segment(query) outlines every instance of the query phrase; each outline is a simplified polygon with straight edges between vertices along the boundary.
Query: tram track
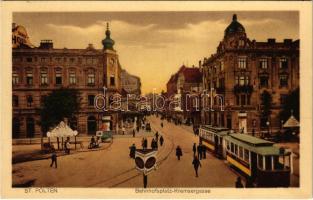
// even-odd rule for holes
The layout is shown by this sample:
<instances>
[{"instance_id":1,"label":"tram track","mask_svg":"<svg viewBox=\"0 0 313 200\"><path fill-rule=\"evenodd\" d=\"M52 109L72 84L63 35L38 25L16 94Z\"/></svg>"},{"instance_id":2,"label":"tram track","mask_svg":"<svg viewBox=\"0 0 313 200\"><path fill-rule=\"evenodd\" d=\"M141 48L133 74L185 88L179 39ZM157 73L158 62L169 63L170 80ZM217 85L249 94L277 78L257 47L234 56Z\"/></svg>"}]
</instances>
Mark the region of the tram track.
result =
<instances>
[{"instance_id":1,"label":"tram track","mask_svg":"<svg viewBox=\"0 0 313 200\"><path fill-rule=\"evenodd\" d=\"M136 167L132 167L114 176L102 181L88 185L88 187L94 187L101 184L102 185L107 183L111 181L115 183L112 184L112 183L107 186L107 187L111 188L116 187L133 179L137 177L142 175L142 173L137 171ZM160 151L157 156L161 159L156 162L158 168L164 161L166 161L173 151L175 146L173 138L167 135L162 134L165 139L166 142L170 141L169 144L169 151L167 151L165 145L163 149L159 147ZM157 132L155 131L162 132L163 132L160 126L159 128L157 124L154 120L154 122L150 122L156 125L154 126L156 127L152 126L151 125L152 131Z\"/></svg>"}]
</instances>

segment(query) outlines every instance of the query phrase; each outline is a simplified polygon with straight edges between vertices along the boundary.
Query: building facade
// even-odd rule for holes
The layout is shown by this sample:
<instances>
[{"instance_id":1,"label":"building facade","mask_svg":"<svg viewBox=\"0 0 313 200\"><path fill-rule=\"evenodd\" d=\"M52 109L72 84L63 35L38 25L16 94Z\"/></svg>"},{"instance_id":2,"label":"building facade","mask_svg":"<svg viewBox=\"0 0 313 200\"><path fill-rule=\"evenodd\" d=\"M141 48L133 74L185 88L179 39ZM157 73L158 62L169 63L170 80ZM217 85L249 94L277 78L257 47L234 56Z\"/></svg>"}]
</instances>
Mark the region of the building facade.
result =
<instances>
[{"instance_id":1,"label":"building facade","mask_svg":"<svg viewBox=\"0 0 313 200\"><path fill-rule=\"evenodd\" d=\"M94 104L94 99L96 95L105 93L103 87L106 87L106 97L121 91L121 68L117 52L113 48L114 42L110 37L111 32L107 26L105 39L102 41L103 49L95 49L91 43L86 49L54 49L52 40L42 40L39 47L34 47L26 44L13 46L12 53L13 61L12 72L12 83L13 129L13 138L37 137L46 134L42 132L40 125L40 110L44 97L54 90L61 88L69 88L78 90L81 100L80 110L72 119L68 119L72 128L78 130L79 134L93 134L105 123L112 131L119 119L119 112L105 112L95 109ZM26 29L18 26L13 29L25 30L28 39ZM108 97L105 102L109 103Z\"/></svg>"},{"instance_id":2,"label":"building facade","mask_svg":"<svg viewBox=\"0 0 313 200\"><path fill-rule=\"evenodd\" d=\"M203 101L206 108L210 105L208 109L202 109L201 114L202 123L225 127L246 133L252 133L270 128L273 132L281 127L281 121L279 118L279 113L288 94L299 87L299 40L294 41L285 38L283 42L278 42L274 39L270 39L266 42L258 42L254 40L250 40L246 34L244 26L238 22L236 14L233 18L229 26L225 30L223 40L219 43L216 53L205 59L201 62L203 74L203 89L208 95ZM272 99L271 110L271 114L268 118L264 119L261 114L263 108L261 97L264 91L268 92Z\"/></svg>"},{"instance_id":3,"label":"building facade","mask_svg":"<svg viewBox=\"0 0 313 200\"><path fill-rule=\"evenodd\" d=\"M141 94L141 82L139 77L132 75L126 71L127 70L122 69L121 74L121 85L122 89L124 89L128 94L132 94L139 95Z\"/></svg>"}]
</instances>

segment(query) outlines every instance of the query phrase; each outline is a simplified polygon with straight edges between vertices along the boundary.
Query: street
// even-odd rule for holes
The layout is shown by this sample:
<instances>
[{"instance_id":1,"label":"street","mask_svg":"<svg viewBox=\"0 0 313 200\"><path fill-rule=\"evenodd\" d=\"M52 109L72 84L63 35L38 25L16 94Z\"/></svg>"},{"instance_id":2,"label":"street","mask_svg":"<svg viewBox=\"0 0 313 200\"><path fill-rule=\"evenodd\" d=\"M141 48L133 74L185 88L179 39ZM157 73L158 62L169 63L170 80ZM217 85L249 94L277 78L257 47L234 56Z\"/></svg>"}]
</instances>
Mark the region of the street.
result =
<instances>
[{"instance_id":1,"label":"street","mask_svg":"<svg viewBox=\"0 0 313 200\"><path fill-rule=\"evenodd\" d=\"M135 164L134 160L129 158L129 147L134 143L137 148L141 148L141 141L142 137L135 137L130 136L114 138L113 144L104 150L84 152L58 157L58 169L50 168L50 159L41 160L19 163L13 165L13 186L27 182L32 182L32 186L45 187L143 187L143 175L135 169ZM207 153L207 158L201 161L202 166L199 170L199 178L195 177L192 161L193 156L192 147L193 143L198 143L198 137L194 136L191 127L185 126L178 126L174 124L163 121L164 127L160 127L161 119L151 116L147 118L151 124L153 132L158 131L165 139L162 148L159 144L157 165L157 169L148 175L148 187L233 187L237 176L226 164L224 160L220 160ZM182 148L183 156L179 162L175 155L175 149L178 144ZM147 138L149 148L152 137L150 133Z\"/></svg>"}]
</instances>

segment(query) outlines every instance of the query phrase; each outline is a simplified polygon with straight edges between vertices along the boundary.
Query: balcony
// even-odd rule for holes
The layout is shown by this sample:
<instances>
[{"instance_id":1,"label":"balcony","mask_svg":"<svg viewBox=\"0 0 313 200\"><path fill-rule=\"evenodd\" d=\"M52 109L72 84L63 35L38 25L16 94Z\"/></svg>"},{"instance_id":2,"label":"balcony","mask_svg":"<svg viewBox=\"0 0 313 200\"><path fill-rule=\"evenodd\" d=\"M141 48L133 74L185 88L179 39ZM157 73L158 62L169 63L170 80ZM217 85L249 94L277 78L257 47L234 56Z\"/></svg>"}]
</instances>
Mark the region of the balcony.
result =
<instances>
[{"instance_id":1,"label":"balcony","mask_svg":"<svg viewBox=\"0 0 313 200\"><path fill-rule=\"evenodd\" d=\"M234 93L252 93L253 91L253 86L251 85L235 85L234 88Z\"/></svg>"},{"instance_id":2,"label":"balcony","mask_svg":"<svg viewBox=\"0 0 313 200\"><path fill-rule=\"evenodd\" d=\"M225 93L225 87L223 86L222 86L215 88L216 92L216 93L220 94Z\"/></svg>"}]
</instances>

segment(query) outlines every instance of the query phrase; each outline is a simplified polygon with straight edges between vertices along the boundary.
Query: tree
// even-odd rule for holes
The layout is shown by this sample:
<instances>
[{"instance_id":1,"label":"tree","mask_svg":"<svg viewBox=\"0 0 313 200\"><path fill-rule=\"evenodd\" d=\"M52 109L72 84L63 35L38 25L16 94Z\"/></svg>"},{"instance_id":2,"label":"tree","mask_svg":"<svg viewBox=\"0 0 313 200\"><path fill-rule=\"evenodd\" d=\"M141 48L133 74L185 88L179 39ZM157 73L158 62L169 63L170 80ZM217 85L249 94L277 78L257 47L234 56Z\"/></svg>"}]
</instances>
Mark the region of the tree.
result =
<instances>
[{"instance_id":1,"label":"tree","mask_svg":"<svg viewBox=\"0 0 313 200\"><path fill-rule=\"evenodd\" d=\"M49 129L50 128L56 126L57 124L65 118L69 118L73 117L75 113L77 113L79 109L80 101L79 94L77 90L72 89L60 88L62 89L55 90L43 99L43 105L40 111L42 132L46 133Z\"/></svg>"},{"instance_id":2,"label":"tree","mask_svg":"<svg viewBox=\"0 0 313 200\"><path fill-rule=\"evenodd\" d=\"M261 122L261 126L264 127L266 126L266 122L268 121L271 114L271 110L272 98L271 94L267 91L265 90L261 95L261 116L260 114Z\"/></svg>"},{"instance_id":3,"label":"tree","mask_svg":"<svg viewBox=\"0 0 313 200\"><path fill-rule=\"evenodd\" d=\"M299 102L300 100L299 92L299 88L297 88L289 94L286 98L286 100L284 104L283 105L282 110L280 113L280 119L284 121L284 122L288 120L292 111L292 113L297 120L300 120L299 110L300 108Z\"/></svg>"}]
</instances>

